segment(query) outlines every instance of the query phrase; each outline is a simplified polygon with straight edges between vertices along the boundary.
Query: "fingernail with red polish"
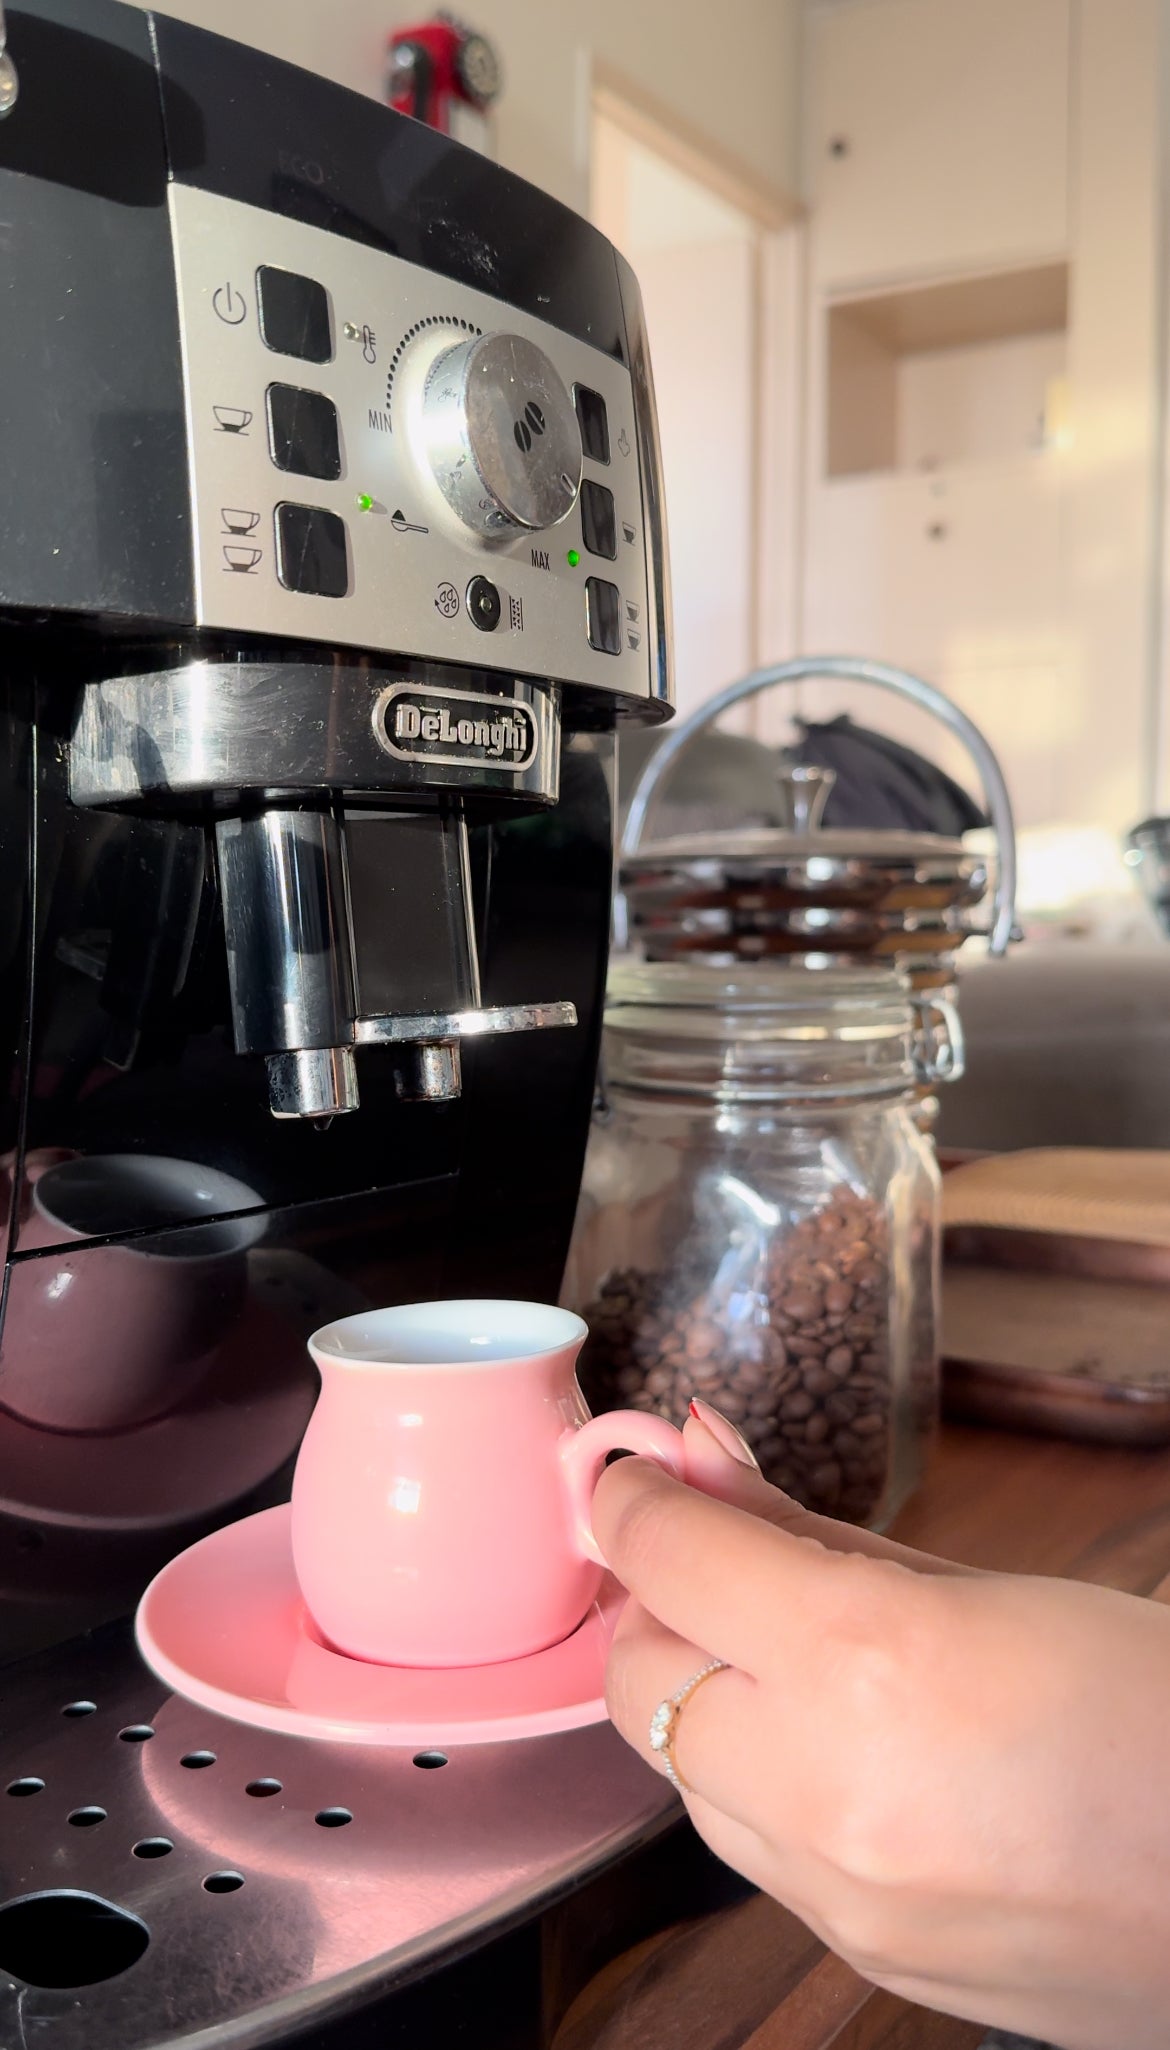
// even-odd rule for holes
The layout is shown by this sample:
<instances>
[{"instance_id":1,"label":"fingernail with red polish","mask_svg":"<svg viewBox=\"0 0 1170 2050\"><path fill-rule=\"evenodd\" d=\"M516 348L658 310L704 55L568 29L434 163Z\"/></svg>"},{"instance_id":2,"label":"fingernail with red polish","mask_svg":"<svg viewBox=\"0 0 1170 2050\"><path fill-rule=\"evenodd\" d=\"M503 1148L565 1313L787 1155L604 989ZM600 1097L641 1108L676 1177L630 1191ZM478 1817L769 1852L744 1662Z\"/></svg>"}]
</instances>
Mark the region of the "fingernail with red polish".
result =
<instances>
[{"instance_id":1,"label":"fingernail with red polish","mask_svg":"<svg viewBox=\"0 0 1170 2050\"><path fill-rule=\"evenodd\" d=\"M696 1397L691 1399L689 1406L690 1414L706 1428L722 1449L739 1463L759 1471L759 1465L751 1448L744 1437L732 1423L704 1400Z\"/></svg>"}]
</instances>

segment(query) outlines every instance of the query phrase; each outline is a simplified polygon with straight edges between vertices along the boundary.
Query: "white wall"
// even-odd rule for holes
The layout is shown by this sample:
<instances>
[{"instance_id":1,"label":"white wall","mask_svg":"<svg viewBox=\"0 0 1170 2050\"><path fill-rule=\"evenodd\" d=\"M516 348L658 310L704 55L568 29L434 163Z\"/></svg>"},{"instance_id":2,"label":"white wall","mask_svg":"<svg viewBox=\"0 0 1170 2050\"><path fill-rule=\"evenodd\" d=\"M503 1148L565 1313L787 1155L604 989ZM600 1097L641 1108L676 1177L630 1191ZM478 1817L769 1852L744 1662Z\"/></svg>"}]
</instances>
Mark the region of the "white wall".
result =
<instances>
[{"instance_id":1,"label":"white wall","mask_svg":"<svg viewBox=\"0 0 1170 2050\"><path fill-rule=\"evenodd\" d=\"M589 84L595 61L654 98L666 111L779 193L796 189L801 0L723 0L716 17L702 0L586 0L473 0L465 18L495 42L505 69L505 92L496 117L499 160L583 212L588 202ZM161 10L270 51L363 92L381 97L386 40L391 30L426 18L434 9L421 0L246 0L168 0Z\"/></svg>"},{"instance_id":2,"label":"white wall","mask_svg":"<svg viewBox=\"0 0 1170 2050\"><path fill-rule=\"evenodd\" d=\"M683 716L752 666L756 652L758 448L758 225L749 217L599 115L594 133L591 217L631 262L641 285L656 384L672 573L677 706ZM719 364L718 394L712 392L711 364Z\"/></svg>"},{"instance_id":3,"label":"white wall","mask_svg":"<svg viewBox=\"0 0 1170 2050\"><path fill-rule=\"evenodd\" d=\"M927 675L977 721L1000 756L1025 831L1120 835L1154 803L1155 753L1170 786L1170 679L1156 677L1160 328L1159 290L1166 286L1168 0L912 0L824 1L810 21L807 137L810 183L809 447L803 629L806 644L885 658ZM825 310L837 294L905 291L1014 270L1024 249L1043 271L1065 261L1070 269L1064 427L1043 452L1026 448L1065 345L1044 333L907 359L901 369L902 440L876 449L872 476L824 476ZM809 710L847 709L961 768L924 721L862 693L817 692ZM899 97L914 87L927 109L916 128ZM1041 76L1045 119L1027 119L1027 97ZM1014 38L1036 35L1030 65Z\"/></svg>"}]
</instances>

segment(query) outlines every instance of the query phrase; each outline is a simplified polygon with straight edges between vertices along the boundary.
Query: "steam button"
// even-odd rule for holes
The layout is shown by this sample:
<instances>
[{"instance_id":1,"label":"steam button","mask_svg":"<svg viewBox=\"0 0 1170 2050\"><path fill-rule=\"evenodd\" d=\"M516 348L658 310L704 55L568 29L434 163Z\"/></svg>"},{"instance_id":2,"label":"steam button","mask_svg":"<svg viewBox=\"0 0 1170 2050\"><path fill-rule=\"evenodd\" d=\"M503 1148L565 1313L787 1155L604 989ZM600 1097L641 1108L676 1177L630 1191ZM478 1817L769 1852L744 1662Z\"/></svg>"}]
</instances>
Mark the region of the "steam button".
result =
<instances>
[{"instance_id":1,"label":"steam button","mask_svg":"<svg viewBox=\"0 0 1170 2050\"><path fill-rule=\"evenodd\" d=\"M608 417L605 401L598 392L576 383L573 388L573 399L586 457L603 464L610 463L610 443Z\"/></svg>"},{"instance_id":2,"label":"steam button","mask_svg":"<svg viewBox=\"0 0 1170 2050\"><path fill-rule=\"evenodd\" d=\"M270 350L313 363L330 361L334 353L328 294L320 284L301 275L270 266L261 266L256 273L257 296L262 339Z\"/></svg>"},{"instance_id":3,"label":"steam button","mask_svg":"<svg viewBox=\"0 0 1170 2050\"><path fill-rule=\"evenodd\" d=\"M290 591L334 598L346 596L350 584L346 529L342 519L326 509L283 502L276 507L276 538L277 568L280 581Z\"/></svg>"}]
</instances>

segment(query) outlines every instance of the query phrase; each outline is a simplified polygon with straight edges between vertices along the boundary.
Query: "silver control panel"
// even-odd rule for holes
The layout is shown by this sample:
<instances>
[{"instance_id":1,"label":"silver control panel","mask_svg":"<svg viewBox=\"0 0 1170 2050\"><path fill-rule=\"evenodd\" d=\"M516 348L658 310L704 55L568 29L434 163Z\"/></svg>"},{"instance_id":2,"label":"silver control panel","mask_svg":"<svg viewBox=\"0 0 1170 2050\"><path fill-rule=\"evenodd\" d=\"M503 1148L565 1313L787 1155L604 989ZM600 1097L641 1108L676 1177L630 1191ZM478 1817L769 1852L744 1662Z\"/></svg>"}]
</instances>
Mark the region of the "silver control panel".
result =
<instances>
[{"instance_id":1,"label":"silver control panel","mask_svg":"<svg viewBox=\"0 0 1170 2050\"><path fill-rule=\"evenodd\" d=\"M323 230L176 184L170 194L183 347L195 533L197 621L207 627L352 646L572 682L638 699L652 697L655 653L648 603L642 488L632 385L625 367L600 351L479 291Z\"/></svg>"}]
</instances>

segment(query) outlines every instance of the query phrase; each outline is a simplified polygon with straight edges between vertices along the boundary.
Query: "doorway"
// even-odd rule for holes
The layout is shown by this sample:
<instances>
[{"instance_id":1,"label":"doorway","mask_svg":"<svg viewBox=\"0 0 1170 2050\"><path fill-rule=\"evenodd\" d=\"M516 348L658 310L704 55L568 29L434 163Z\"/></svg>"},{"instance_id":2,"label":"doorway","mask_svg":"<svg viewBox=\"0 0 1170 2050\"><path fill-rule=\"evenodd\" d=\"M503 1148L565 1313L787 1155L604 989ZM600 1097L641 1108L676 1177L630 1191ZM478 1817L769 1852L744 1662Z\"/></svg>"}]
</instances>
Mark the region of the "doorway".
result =
<instances>
[{"instance_id":1,"label":"doorway","mask_svg":"<svg viewBox=\"0 0 1170 2050\"><path fill-rule=\"evenodd\" d=\"M719 168L608 85L595 87L591 111L590 206L592 220L627 257L641 285L658 402L673 589L675 674L679 716L684 716L765 658L773 658L795 647L794 527L799 471L798 252L790 215ZM755 704L726 724L754 731Z\"/></svg>"}]
</instances>

